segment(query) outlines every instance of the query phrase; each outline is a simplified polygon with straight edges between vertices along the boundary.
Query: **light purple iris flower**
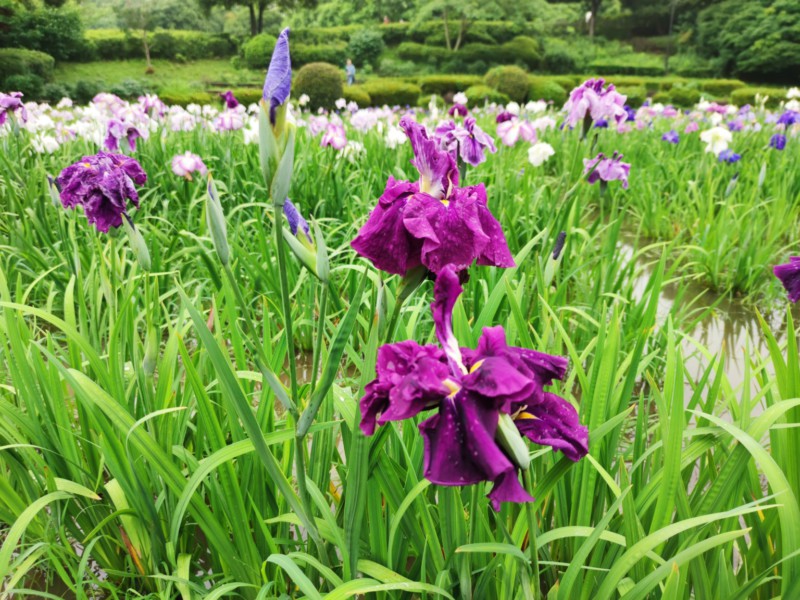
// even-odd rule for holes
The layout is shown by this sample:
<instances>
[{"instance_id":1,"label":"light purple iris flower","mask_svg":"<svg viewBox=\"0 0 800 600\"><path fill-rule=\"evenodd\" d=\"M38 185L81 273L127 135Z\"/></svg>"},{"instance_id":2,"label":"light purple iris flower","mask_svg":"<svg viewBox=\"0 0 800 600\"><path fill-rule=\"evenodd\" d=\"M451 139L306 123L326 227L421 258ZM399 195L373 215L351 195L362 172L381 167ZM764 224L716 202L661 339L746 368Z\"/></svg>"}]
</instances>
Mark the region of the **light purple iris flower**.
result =
<instances>
[{"instance_id":1,"label":"light purple iris flower","mask_svg":"<svg viewBox=\"0 0 800 600\"><path fill-rule=\"evenodd\" d=\"M448 267L437 275L432 308L437 338L441 347L433 345L421 346L412 340L384 345L378 351L377 376L366 388L360 403L362 418L360 426L365 435L372 435L377 426L414 417L423 411L436 409L435 413L418 425L424 440L424 476L433 483L446 486L465 486L487 481L494 484L489 496L495 510L499 510L501 502L527 502L533 499L519 483L517 465L496 439L501 414L512 417L519 433L537 444L548 445L561 452L575 462L588 453L588 430L580 424L577 412L569 402L542 389L565 375L568 366L565 358L507 345L503 326L484 328L476 349L460 348L452 329L452 310L462 290L456 269Z\"/></svg>"},{"instance_id":2,"label":"light purple iris flower","mask_svg":"<svg viewBox=\"0 0 800 600\"><path fill-rule=\"evenodd\" d=\"M486 152L496 153L497 149L492 138L479 127L473 117L466 117L463 126L457 124L453 121L448 121L439 125L434 132L439 140L441 148L451 153L455 157L457 153L464 162L474 167L486 160Z\"/></svg>"},{"instance_id":3,"label":"light purple iris flower","mask_svg":"<svg viewBox=\"0 0 800 600\"><path fill-rule=\"evenodd\" d=\"M12 92L8 94L0 93L0 127L6 122L8 114L17 114L22 122L26 122L28 118L28 113L21 99L24 95L20 92Z\"/></svg>"},{"instance_id":4,"label":"light purple iris flower","mask_svg":"<svg viewBox=\"0 0 800 600\"><path fill-rule=\"evenodd\" d=\"M116 119L112 119L108 122L107 129L107 135L104 141L105 148L110 152L118 152L120 148L120 140L124 138L126 140L131 152L136 152L136 140L143 136L139 129L132 125Z\"/></svg>"},{"instance_id":5,"label":"light purple iris flower","mask_svg":"<svg viewBox=\"0 0 800 600\"><path fill-rule=\"evenodd\" d=\"M327 124L325 132L321 139L320 145L323 147L332 147L337 150L341 150L346 146L347 142L346 133L344 127L338 123L331 122Z\"/></svg>"},{"instance_id":6,"label":"light purple iris flower","mask_svg":"<svg viewBox=\"0 0 800 600\"><path fill-rule=\"evenodd\" d=\"M679 135L677 131L673 129L667 132L662 135L661 140L667 142L671 144L678 144L680 139Z\"/></svg>"},{"instance_id":7,"label":"light purple iris flower","mask_svg":"<svg viewBox=\"0 0 800 600\"><path fill-rule=\"evenodd\" d=\"M625 106L626 97L617 92L613 84L604 87L605 81L601 78L588 80L573 90L563 109L567 112L566 122L569 127L573 127L589 118L595 122L601 119L615 119L617 123L625 121L628 115Z\"/></svg>"},{"instance_id":8,"label":"light purple iris flower","mask_svg":"<svg viewBox=\"0 0 800 600\"><path fill-rule=\"evenodd\" d=\"M269 104L269 115L271 124L275 126L275 112L277 108L285 103L289 97L291 89L291 79L292 73L289 46L289 28L285 28L279 36L274 49L263 87L263 100Z\"/></svg>"},{"instance_id":9,"label":"light purple iris flower","mask_svg":"<svg viewBox=\"0 0 800 600\"><path fill-rule=\"evenodd\" d=\"M584 159L584 174L588 174L588 181L591 185L598 181L608 182L616 180L621 181L624 189L628 189L628 179L631 165L627 163L622 162L623 155L616 152L609 158L602 153L591 159Z\"/></svg>"},{"instance_id":10,"label":"light purple iris flower","mask_svg":"<svg viewBox=\"0 0 800 600\"><path fill-rule=\"evenodd\" d=\"M139 197L134 185L143 185L148 177L139 163L133 158L118 154L100 152L92 156L85 156L78 162L64 169L57 179L62 205L66 208L74 208L83 205L85 217L101 232L108 232L111 227L121 227L123 215L127 213L127 204L129 199L137 208L139 204Z\"/></svg>"},{"instance_id":11,"label":"light purple iris flower","mask_svg":"<svg viewBox=\"0 0 800 600\"><path fill-rule=\"evenodd\" d=\"M514 146L520 139L533 144L537 139L535 127L529 121L515 117L513 117L502 122L497 125L497 134L505 146Z\"/></svg>"},{"instance_id":12,"label":"light purple iris flower","mask_svg":"<svg viewBox=\"0 0 800 600\"><path fill-rule=\"evenodd\" d=\"M794 303L800 300L800 256L791 256L789 263L777 265L773 269L774 275L779 279L788 293L789 300Z\"/></svg>"},{"instance_id":13,"label":"light purple iris flower","mask_svg":"<svg viewBox=\"0 0 800 600\"><path fill-rule=\"evenodd\" d=\"M171 168L174 174L184 178L188 181L192 181L192 176L195 172L202 177L206 175L208 171L206 166L199 156L188 151L185 153L174 156L171 162Z\"/></svg>"},{"instance_id":14,"label":"light purple iris flower","mask_svg":"<svg viewBox=\"0 0 800 600\"><path fill-rule=\"evenodd\" d=\"M509 267L515 265L501 227L488 208L484 184L458 188L458 169L450 153L440 148L437 140L429 138L424 127L406 115L399 124L409 138L414 154L412 162L421 176L418 182L398 181L391 176L377 205L351 244L358 254L370 260L380 270L404 276L407 271L422 265L436 274L449 265L460 271L466 269L473 263L502 267Z\"/></svg>"}]
</instances>

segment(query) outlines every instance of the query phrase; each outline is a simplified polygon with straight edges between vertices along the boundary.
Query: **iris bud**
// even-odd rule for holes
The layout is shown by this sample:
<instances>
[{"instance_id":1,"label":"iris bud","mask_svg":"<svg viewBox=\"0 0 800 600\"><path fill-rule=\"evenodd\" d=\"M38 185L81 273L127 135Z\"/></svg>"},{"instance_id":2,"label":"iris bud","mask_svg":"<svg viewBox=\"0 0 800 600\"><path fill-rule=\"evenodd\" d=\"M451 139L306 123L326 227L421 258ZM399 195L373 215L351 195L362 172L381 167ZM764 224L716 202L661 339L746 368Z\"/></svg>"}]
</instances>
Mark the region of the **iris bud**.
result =
<instances>
[{"instance_id":1,"label":"iris bud","mask_svg":"<svg viewBox=\"0 0 800 600\"><path fill-rule=\"evenodd\" d=\"M523 470L528 470L530 463L530 456L528 448L511 416L505 413L501 413L499 419L496 434L496 440L500 446L517 466Z\"/></svg>"},{"instance_id":2,"label":"iris bud","mask_svg":"<svg viewBox=\"0 0 800 600\"><path fill-rule=\"evenodd\" d=\"M139 264L143 271L148 272L151 270L151 257L145 241L142 235L135 227L133 222L127 214L123 214L123 222L132 248Z\"/></svg>"},{"instance_id":3,"label":"iris bud","mask_svg":"<svg viewBox=\"0 0 800 600\"><path fill-rule=\"evenodd\" d=\"M215 249L223 266L227 266L230 258L230 252L227 239L227 231L225 218L218 198L218 194L210 173L208 177L206 212L207 225L210 232Z\"/></svg>"}]
</instances>

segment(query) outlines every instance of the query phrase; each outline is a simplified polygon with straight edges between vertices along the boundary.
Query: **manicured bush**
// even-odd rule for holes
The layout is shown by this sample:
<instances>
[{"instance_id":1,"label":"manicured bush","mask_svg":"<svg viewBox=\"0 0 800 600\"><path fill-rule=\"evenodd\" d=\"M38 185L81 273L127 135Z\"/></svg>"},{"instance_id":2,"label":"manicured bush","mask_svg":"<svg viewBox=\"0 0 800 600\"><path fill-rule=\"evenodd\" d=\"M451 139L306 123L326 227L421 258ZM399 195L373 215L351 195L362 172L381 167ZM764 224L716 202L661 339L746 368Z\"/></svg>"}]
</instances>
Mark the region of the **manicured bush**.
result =
<instances>
[{"instance_id":1,"label":"manicured bush","mask_svg":"<svg viewBox=\"0 0 800 600\"><path fill-rule=\"evenodd\" d=\"M239 88L234 88L231 90L239 102L244 105L257 104L262 98L264 89L256 87L241 87Z\"/></svg>"},{"instance_id":2,"label":"manicured bush","mask_svg":"<svg viewBox=\"0 0 800 600\"><path fill-rule=\"evenodd\" d=\"M323 62L308 64L299 69L295 78L292 92L294 97L299 97L304 94L308 95L310 108L315 111L319 108L332 108L336 100L343 97L343 84L342 79L343 71L335 65Z\"/></svg>"},{"instance_id":3,"label":"manicured bush","mask_svg":"<svg viewBox=\"0 0 800 600\"><path fill-rule=\"evenodd\" d=\"M6 77L3 82L2 88L7 91L17 91L22 92L26 100L41 99L44 82L42 78L33 74L17 74Z\"/></svg>"},{"instance_id":4,"label":"manicured bush","mask_svg":"<svg viewBox=\"0 0 800 600\"><path fill-rule=\"evenodd\" d=\"M500 92L508 95L511 100L518 102L524 102L528 96L530 83L527 73L521 68L514 66L504 66L493 68L487 73L485 78L486 84Z\"/></svg>"},{"instance_id":5,"label":"manicured bush","mask_svg":"<svg viewBox=\"0 0 800 600\"><path fill-rule=\"evenodd\" d=\"M371 65L377 68L379 58L385 47L382 33L378 30L371 28L366 28L354 32L350 37L347 49L347 58L350 58L357 67L365 65Z\"/></svg>"},{"instance_id":6,"label":"manicured bush","mask_svg":"<svg viewBox=\"0 0 800 600\"><path fill-rule=\"evenodd\" d=\"M271 56L277 40L274 36L266 33L262 33L249 39L242 47L242 51L246 66L251 69L265 70L268 66Z\"/></svg>"},{"instance_id":7,"label":"manicured bush","mask_svg":"<svg viewBox=\"0 0 800 600\"><path fill-rule=\"evenodd\" d=\"M530 82L528 94L528 99L533 100L540 100L551 101L556 105L560 105L564 103L568 96L568 91L551 78L543 77L530 77Z\"/></svg>"},{"instance_id":8,"label":"manicured bush","mask_svg":"<svg viewBox=\"0 0 800 600\"><path fill-rule=\"evenodd\" d=\"M383 57L380 61L378 71L380 75L386 77L409 76L419 73L421 69L419 64L408 60L400 60L389 57Z\"/></svg>"},{"instance_id":9,"label":"manicured bush","mask_svg":"<svg viewBox=\"0 0 800 600\"><path fill-rule=\"evenodd\" d=\"M164 89L159 92L159 96L162 101L168 105L175 105L186 106L190 104L198 104L200 105L212 103L214 99L210 93L202 91L197 91L175 90Z\"/></svg>"},{"instance_id":10,"label":"manicured bush","mask_svg":"<svg viewBox=\"0 0 800 600\"><path fill-rule=\"evenodd\" d=\"M58 102L63 98L72 98L74 95L72 90L69 86L59 83L50 82L44 85L41 92L41 99L54 104Z\"/></svg>"},{"instance_id":11,"label":"manicured bush","mask_svg":"<svg viewBox=\"0 0 800 600\"><path fill-rule=\"evenodd\" d=\"M227 57L235 52L235 46L226 36L197 31L175 30L157 30L148 34L151 56L155 58L174 59L182 57L186 60Z\"/></svg>"},{"instance_id":12,"label":"manicured bush","mask_svg":"<svg viewBox=\"0 0 800 600\"><path fill-rule=\"evenodd\" d=\"M648 96L646 88L644 86L632 87L624 86L617 88L619 92L627 97L626 103L631 106L637 108L642 105Z\"/></svg>"},{"instance_id":13,"label":"manicured bush","mask_svg":"<svg viewBox=\"0 0 800 600\"><path fill-rule=\"evenodd\" d=\"M652 96L652 102L655 103L667 104L671 103L671 96L669 92L663 91L659 91Z\"/></svg>"},{"instance_id":14,"label":"manicured bush","mask_svg":"<svg viewBox=\"0 0 800 600\"><path fill-rule=\"evenodd\" d=\"M428 46L413 42L403 42L397 48L396 53L399 58L405 60L412 61L418 64L437 64L451 57L453 53L445 48Z\"/></svg>"},{"instance_id":15,"label":"manicured bush","mask_svg":"<svg viewBox=\"0 0 800 600\"><path fill-rule=\"evenodd\" d=\"M422 91L427 94L436 94L442 96L447 94L459 92L481 83L483 77L474 75L435 75L421 78L419 82Z\"/></svg>"},{"instance_id":16,"label":"manicured bush","mask_svg":"<svg viewBox=\"0 0 800 600\"><path fill-rule=\"evenodd\" d=\"M32 10L19 9L12 12L7 18L4 12L0 21L0 47L14 47L45 52L58 60L83 60L86 53L86 44L83 37L83 29L80 13L76 9L69 7L56 9L46 5ZM0 78L9 74L0 69Z\"/></svg>"},{"instance_id":17,"label":"manicured bush","mask_svg":"<svg viewBox=\"0 0 800 600\"><path fill-rule=\"evenodd\" d=\"M372 105L372 100L370 95L360 86L352 85L354 86L345 86L343 89L343 93L342 97L349 102L355 102L360 107L368 107Z\"/></svg>"},{"instance_id":18,"label":"manicured bush","mask_svg":"<svg viewBox=\"0 0 800 600\"><path fill-rule=\"evenodd\" d=\"M701 94L699 90L693 87L681 86L674 86L669 93L670 102L679 107L687 108L692 106L700 100Z\"/></svg>"},{"instance_id":19,"label":"manicured bush","mask_svg":"<svg viewBox=\"0 0 800 600\"><path fill-rule=\"evenodd\" d=\"M415 106L422 92L418 85L390 79L376 79L363 84L362 89L370 95L373 105L378 106L388 105L389 106Z\"/></svg>"},{"instance_id":20,"label":"manicured bush","mask_svg":"<svg viewBox=\"0 0 800 600\"><path fill-rule=\"evenodd\" d=\"M600 59L593 61L589 67L590 71L598 75L627 75L650 76L659 76L664 74L663 60L653 55L633 54L612 59Z\"/></svg>"},{"instance_id":21,"label":"manicured bush","mask_svg":"<svg viewBox=\"0 0 800 600\"><path fill-rule=\"evenodd\" d=\"M335 65L341 65L340 69L343 69L347 51L347 45L341 42L312 46L297 44L293 44L291 48L292 65L299 67L314 63L329 63Z\"/></svg>"},{"instance_id":22,"label":"manicured bush","mask_svg":"<svg viewBox=\"0 0 800 600\"><path fill-rule=\"evenodd\" d=\"M508 96L486 85L481 84L472 86L464 92L469 100L470 106L479 106L487 102L489 103L506 104L510 101Z\"/></svg>"},{"instance_id":23,"label":"manicured bush","mask_svg":"<svg viewBox=\"0 0 800 600\"><path fill-rule=\"evenodd\" d=\"M528 68L533 69L539 67L542 59L539 44L535 39L524 36L518 36L502 45L503 54L506 62L513 63L519 63Z\"/></svg>"},{"instance_id":24,"label":"manicured bush","mask_svg":"<svg viewBox=\"0 0 800 600\"><path fill-rule=\"evenodd\" d=\"M579 69L580 63L576 55L565 48L556 47L546 49L543 56L542 63L542 68L549 73L562 74L572 73Z\"/></svg>"},{"instance_id":25,"label":"manicured bush","mask_svg":"<svg viewBox=\"0 0 800 600\"><path fill-rule=\"evenodd\" d=\"M714 97L721 97L730 96L732 92L745 87L745 83L739 80L731 79L710 79L702 82L701 87L702 91Z\"/></svg>"},{"instance_id":26,"label":"manicured bush","mask_svg":"<svg viewBox=\"0 0 800 600\"><path fill-rule=\"evenodd\" d=\"M734 90L730 95L730 103L740 106L747 104L753 105L757 104L756 96L769 97L765 105L773 108L778 106L786 97L786 90L782 88L768 87L745 87Z\"/></svg>"},{"instance_id":27,"label":"manicured bush","mask_svg":"<svg viewBox=\"0 0 800 600\"><path fill-rule=\"evenodd\" d=\"M53 57L45 53L37 51L17 48L0 48L0 83L5 78L15 75L33 75L38 77L43 81L48 81L52 78L55 61Z\"/></svg>"},{"instance_id":28,"label":"manicured bush","mask_svg":"<svg viewBox=\"0 0 800 600\"><path fill-rule=\"evenodd\" d=\"M445 100L441 96L434 94L424 94L418 98L417 103L417 107L428 109L432 100L433 100L438 108L444 110L447 106Z\"/></svg>"},{"instance_id":29,"label":"manicured bush","mask_svg":"<svg viewBox=\"0 0 800 600\"><path fill-rule=\"evenodd\" d=\"M142 42L141 39L136 39L122 31L117 29L96 29L86 31L85 38L90 49L93 59L108 60L120 60L134 57L138 58L143 56Z\"/></svg>"},{"instance_id":30,"label":"manicured bush","mask_svg":"<svg viewBox=\"0 0 800 600\"><path fill-rule=\"evenodd\" d=\"M108 90L109 92L125 99L135 99L142 95L150 92L151 88L142 81L130 79L127 79L112 86Z\"/></svg>"},{"instance_id":31,"label":"manicured bush","mask_svg":"<svg viewBox=\"0 0 800 600\"><path fill-rule=\"evenodd\" d=\"M100 82L89 80L80 80L75 84L73 92L72 99L78 103L85 104L91 101L103 88L102 82Z\"/></svg>"}]
</instances>

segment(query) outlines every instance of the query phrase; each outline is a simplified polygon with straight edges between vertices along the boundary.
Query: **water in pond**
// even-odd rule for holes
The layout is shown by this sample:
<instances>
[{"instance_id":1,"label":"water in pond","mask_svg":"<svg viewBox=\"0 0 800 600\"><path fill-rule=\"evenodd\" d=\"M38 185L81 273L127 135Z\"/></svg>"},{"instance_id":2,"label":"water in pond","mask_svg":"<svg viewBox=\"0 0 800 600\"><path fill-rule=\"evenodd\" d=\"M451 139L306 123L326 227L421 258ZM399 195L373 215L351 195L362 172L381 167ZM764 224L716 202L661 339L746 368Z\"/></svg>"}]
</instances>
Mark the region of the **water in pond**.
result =
<instances>
[{"instance_id":1,"label":"water in pond","mask_svg":"<svg viewBox=\"0 0 800 600\"><path fill-rule=\"evenodd\" d=\"M696 314L705 314L691 331L683 331L682 351L686 369L695 382L702 376L712 358L722 353L723 357L722 365L729 383L734 390L740 389L745 380L746 370L750 362L757 362L768 355L768 347L754 306L746 305L734 298L718 296L698 281L683 280L664 284L658 300L657 325L664 325L667 317L678 299L684 303L691 303L691 310ZM625 237L618 247L622 256L637 262L633 285L636 299L641 299L657 266L660 254L641 253L637 258L635 238ZM782 310L776 310L762 315L780 344L786 339L785 314ZM687 402L692 394L691 386L687 383ZM753 381L752 393L757 391L757 383ZM706 356L700 347L705 349L711 354Z\"/></svg>"}]
</instances>

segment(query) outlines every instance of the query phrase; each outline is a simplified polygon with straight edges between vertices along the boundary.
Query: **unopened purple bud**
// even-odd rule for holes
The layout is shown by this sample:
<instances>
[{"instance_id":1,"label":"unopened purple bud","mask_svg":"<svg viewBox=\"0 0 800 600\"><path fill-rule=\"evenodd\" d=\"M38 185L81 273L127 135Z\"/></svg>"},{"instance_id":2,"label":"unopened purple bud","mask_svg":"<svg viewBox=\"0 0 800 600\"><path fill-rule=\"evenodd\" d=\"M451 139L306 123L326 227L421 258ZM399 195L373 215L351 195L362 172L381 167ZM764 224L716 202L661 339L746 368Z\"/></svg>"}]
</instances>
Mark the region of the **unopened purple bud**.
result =
<instances>
[{"instance_id":1,"label":"unopened purple bud","mask_svg":"<svg viewBox=\"0 0 800 600\"><path fill-rule=\"evenodd\" d=\"M559 257L565 245L566 237L566 231L561 231L558 235L554 247L552 255L553 260L557 260Z\"/></svg>"}]
</instances>

